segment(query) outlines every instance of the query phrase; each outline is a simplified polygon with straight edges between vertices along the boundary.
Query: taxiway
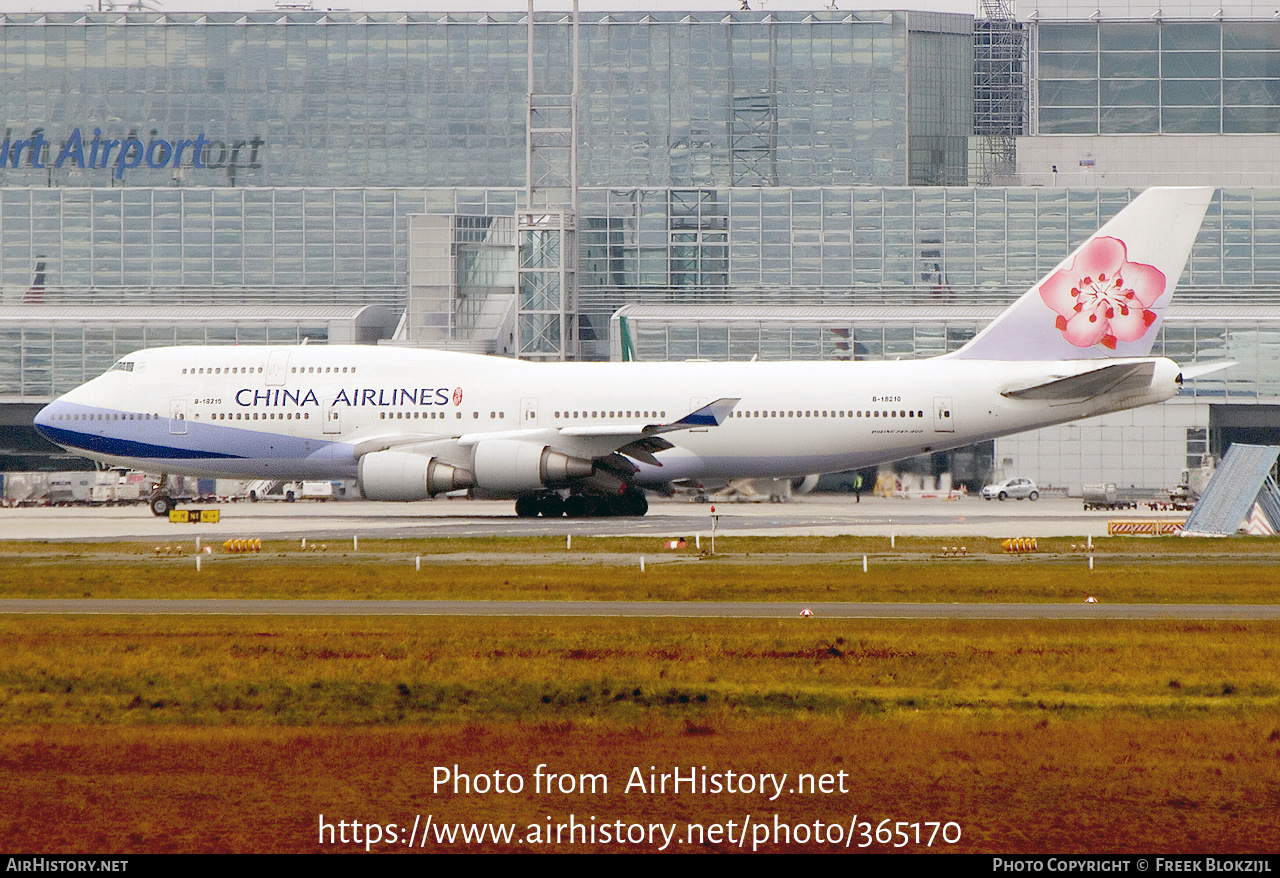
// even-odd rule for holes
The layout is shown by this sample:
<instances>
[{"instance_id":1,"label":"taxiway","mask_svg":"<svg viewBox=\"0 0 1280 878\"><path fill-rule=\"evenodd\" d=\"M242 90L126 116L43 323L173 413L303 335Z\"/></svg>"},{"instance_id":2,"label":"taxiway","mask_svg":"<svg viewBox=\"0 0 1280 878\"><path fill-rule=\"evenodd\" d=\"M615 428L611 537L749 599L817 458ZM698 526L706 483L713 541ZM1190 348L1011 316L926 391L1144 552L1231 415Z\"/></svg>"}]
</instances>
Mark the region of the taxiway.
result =
<instances>
[{"instance_id":1,"label":"taxiway","mask_svg":"<svg viewBox=\"0 0 1280 878\"><path fill-rule=\"evenodd\" d=\"M91 541L166 538L201 535L212 538L305 536L320 539L348 538L354 535L385 538L428 537L588 535L600 536L648 536L710 534L714 523L717 533L741 536L776 536L903 535L941 537L985 536L998 537L1104 536L1109 518L1149 518L1181 520L1186 514L1150 511L1085 512L1079 499L1041 497L1038 501L984 501L976 497L899 499L865 496L858 503L850 495L807 495L782 504L700 504L680 499L651 499L649 514L641 518L534 519L516 518L511 502L448 499L411 503L375 503L360 501L231 503L183 508L220 509L219 523L177 524L151 515L145 506L109 507L48 507L0 509L0 540Z\"/></svg>"}]
</instances>

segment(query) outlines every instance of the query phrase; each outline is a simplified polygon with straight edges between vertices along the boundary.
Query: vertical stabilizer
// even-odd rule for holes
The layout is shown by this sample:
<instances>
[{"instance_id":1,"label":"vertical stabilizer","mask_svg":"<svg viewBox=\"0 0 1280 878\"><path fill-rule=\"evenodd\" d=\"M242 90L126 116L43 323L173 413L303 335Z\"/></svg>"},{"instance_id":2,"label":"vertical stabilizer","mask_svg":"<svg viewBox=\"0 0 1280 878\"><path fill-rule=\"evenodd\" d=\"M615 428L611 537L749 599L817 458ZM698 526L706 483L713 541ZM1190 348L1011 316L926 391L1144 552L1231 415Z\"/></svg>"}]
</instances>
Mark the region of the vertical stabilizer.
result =
<instances>
[{"instance_id":1,"label":"vertical stabilizer","mask_svg":"<svg viewBox=\"0 0 1280 878\"><path fill-rule=\"evenodd\" d=\"M1148 356L1214 191L1211 187L1159 187L1143 192L961 349L950 356L961 359L1012 360L1053 360Z\"/></svg>"},{"instance_id":2,"label":"vertical stabilizer","mask_svg":"<svg viewBox=\"0 0 1280 878\"><path fill-rule=\"evenodd\" d=\"M619 317L620 332L621 338L621 354L623 362L631 362L636 360L634 344L631 335L628 319L625 315Z\"/></svg>"}]
</instances>

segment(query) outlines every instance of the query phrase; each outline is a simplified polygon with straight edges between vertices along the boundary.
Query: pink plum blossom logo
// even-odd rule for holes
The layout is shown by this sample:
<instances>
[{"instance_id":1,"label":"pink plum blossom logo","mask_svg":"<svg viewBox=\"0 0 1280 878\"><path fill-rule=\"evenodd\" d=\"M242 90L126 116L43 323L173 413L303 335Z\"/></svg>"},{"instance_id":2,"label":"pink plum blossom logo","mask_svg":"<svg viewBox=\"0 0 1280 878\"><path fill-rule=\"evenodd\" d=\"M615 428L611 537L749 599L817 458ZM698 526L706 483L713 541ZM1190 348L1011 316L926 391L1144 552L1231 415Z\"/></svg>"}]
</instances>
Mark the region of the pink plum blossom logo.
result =
<instances>
[{"instance_id":1,"label":"pink plum blossom logo","mask_svg":"<svg viewBox=\"0 0 1280 878\"><path fill-rule=\"evenodd\" d=\"M1078 347L1088 347L1099 344L1109 349L1115 349L1117 341L1131 342L1141 339L1158 317L1150 308L1165 291L1166 277L1155 266L1127 261L1127 246L1119 239L1105 236L1093 239L1078 253L1070 267L1056 271L1041 286L1040 293L1045 304L1058 314L1054 325L1070 343Z\"/></svg>"}]
</instances>

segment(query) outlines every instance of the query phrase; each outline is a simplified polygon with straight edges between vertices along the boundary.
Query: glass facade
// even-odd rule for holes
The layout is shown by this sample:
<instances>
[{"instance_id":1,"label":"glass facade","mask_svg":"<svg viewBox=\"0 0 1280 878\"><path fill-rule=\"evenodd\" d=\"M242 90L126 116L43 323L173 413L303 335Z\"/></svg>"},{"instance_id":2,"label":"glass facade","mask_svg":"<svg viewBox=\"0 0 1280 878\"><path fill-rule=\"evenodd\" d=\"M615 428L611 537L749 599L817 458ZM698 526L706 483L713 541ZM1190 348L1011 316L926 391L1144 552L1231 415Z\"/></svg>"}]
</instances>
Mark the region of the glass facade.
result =
<instances>
[{"instance_id":1,"label":"glass facade","mask_svg":"<svg viewBox=\"0 0 1280 878\"><path fill-rule=\"evenodd\" d=\"M635 359L645 361L700 359L720 361L743 361L755 358L768 361L803 360L868 360L928 358L956 350L978 332L987 320L931 320L870 314L863 318L835 317L813 313L785 318L750 316L648 315L642 310L626 314L633 341Z\"/></svg>"},{"instance_id":2,"label":"glass facade","mask_svg":"<svg viewBox=\"0 0 1280 878\"><path fill-rule=\"evenodd\" d=\"M584 189L580 192L578 290L585 357L608 358L608 317L625 304L770 304L784 305L913 304L1000 305L1036 281L1131 199L1127 189L803 187L732 187L697 189ZM42 303L88 305L277 303L406 306L406 228L412 214L437 214L511 219L520 193L515 189L7 189L0 189L0 273L6 303L21 302L38 270L43 273ZM1233 304L1259 300L1280 285L1280 189L1223 189L1210 205L1181 284L1180 301L1214 301ZM486 250L486 273L515 277L516 250ZM544 285L524 291L540 303L555 291ZM524 251L530 258L548 256L530 240Z\"/></svg>"},{"instance_id":3,"label":"glass facade","mask_svg":"<svg viewBox=\"0 0 1280 878\"><path fill-rule=\"evenodd\" d=\"M290 10L252 14L146 13L7 15L0 19L0 305L19 305L34 287L45 305L292 304L383 305L401 312L415 295L427 306L409 322L416 340L490 324L489 298L520 297L519 339L554 348L576 330L584 359L608 359L611 314L628 304L999 307L1037 280L1132 198L1129 188L969 187L969 150L975 130L974 25L970 16L907 12L592 13L581 16L576 245L518 227L526 171L527 30L521 13L327 13ZM1280 22L1202 21L1057 21L1028 24L1031 127L1042 134L1280 133ZM642 358L914 358L956 349L986 319L970 316L850 323L711 320L637 328ZM157 319L152 326L4 323L0 343L0 398L36 399L63 391L128 349L162 344L292 342L318 331L296 323L187 327ZM1220 308L1273 303L1280 284L1280 188L1228 188L1214 197L1181 282L1179 303ZM1212 315L1167 324L1156 348L1181 361L1229 356L1243 365L1197 382L1188 393L1228 400L1280 400L1278 320ZM539 13L533 60L540 92L550 100L569 88L571 26L560 13ZM437 229L442 246L411 253L413 223ZM1000 106L1019 128L1021 104L1004 94ZM468 292L470 314L450 300L451 284ZM559 272L575 272L576 295Z\"/></svg>"},{"instance_id":4,"label":"glass facade","mask_svg":"<svg viewBox=\"0 0 1280 878\"><path fill-rule=\"evenodd\" d=\"M864 300L1006 302L1049 271L1074 248L1128 203L1135 191L1125 189L792 187L689 190L583 190L582 197L580 294L593 310L614 309L628 303L726 304L732 300L781 304L837 304ZM1229 288L1243 293L1280 286L1280 189L1221 189L1210 206L1182 280L1184 293Z\"/></svg>"},{"instance_id":5,"label":"glass facade","mask_svg":"<svg viewBox=\"0 0 1280 878\"><path fill-rule=\"evenodd\" d=\"M646 301L704 303L716 298L801 294L847 302L882 291L931 297L974 296L997 302L1033 283L1129 201L1130 189L752 187L692 189L587 188L580 191L580 292L593 311ZM279 303L367 302L403 306L407 217L418 213L512 217L519 193L514 189L154 189L0 188L0 280L8 291L26 291L39 264L45 279L45 303L102 302L136 306L140 297L162 304L259 294ZM1280 189L1222 189L1211 204L1183 279L1184 290L1274 288L1280 284Z\"/></svg>"},{"instance_id":6,"label":"glass facade","mask_svg":"<svg viewBox=\"0 0 1280 878\"><path fill-rule=\"evenodd\" d=\"M1042 23L1035 27L1037 70L1038 134L1280 134L1280 21L1205 21L1117 21Z\"/></svg>"},{"instance_id":7,"label":"glass facade","mask_svg":"<svg viewBox=\"0 0 1280 878\"><path fill-rule=\"evenodd\" d=\"M403 216L425 210L429 199L423 191L380 189L229 189L81 188L0 188L0 284L23 288L31 283L36 264L42 264L46 286L73 289L152 288L161 302L182 287L219 288L238 297L244 289L307 286L323 299L318 288L333 287L353 293L402 288L405 274L395 259L404 246ZM136 291L128 303L138 304Z\"/></svg>"},{"instance_id":8,"label":"glass facade","mask_svg":"<svg viewBox=\"0 0 1280 878\"><path fill-rule=\"evenodd\" d=\"M780 319L776 316L684 314L646 313L643 308L626 313L635 359L645 361L697 359L717 360L897 360L930 358L959 349L999 312L994 307L979 318L968 315L944 318L870 312L860 317L808 314ZM1182 304L1172 308L1155 341L1151 355L1168 357L1182 365L1227 360L1236 361L1235 367L1186 382L1179 398L1220 402L1251 402L1280 400L1280 308L1217 308L1213 318L1195 314L1209 309Z\"/></svg>"},{"instance_id":9,"label":"glass facade","mask_svg":"<svg viewBox=\"0 0 1280 878\"><path fill-rule=\"evenodd\" d=\"M144 348L183 345L276 344L324 343L329 337L329 325L325 321L288 319L198 322L171 319L140 322L136 320L96 321L88 326L70 319L19 325L0 321L0 399L46 400L69 391L106 371L120 357Z\"/></svg>"},{"instance_id":10,"label":"glass facade","mask_svg":"<svg viewBox=\"0 0 1280 878\"><path fill-rule=\"evenodd\" d=\"M313 13L220 13L8 15L0 26L0 108L5 130L0 186L265 187L509 186L524 182L527 81L527 30L521 13ZM582 185L654 186L963 184L970 111L971 18L957 15L820 11L811 13L585 14L580 18L579 178ZM572 29L563 13L540 13L534 48L539 92L569 91ZM904 145L919 136L909 161Z\"/></svg>"}]
</instances>

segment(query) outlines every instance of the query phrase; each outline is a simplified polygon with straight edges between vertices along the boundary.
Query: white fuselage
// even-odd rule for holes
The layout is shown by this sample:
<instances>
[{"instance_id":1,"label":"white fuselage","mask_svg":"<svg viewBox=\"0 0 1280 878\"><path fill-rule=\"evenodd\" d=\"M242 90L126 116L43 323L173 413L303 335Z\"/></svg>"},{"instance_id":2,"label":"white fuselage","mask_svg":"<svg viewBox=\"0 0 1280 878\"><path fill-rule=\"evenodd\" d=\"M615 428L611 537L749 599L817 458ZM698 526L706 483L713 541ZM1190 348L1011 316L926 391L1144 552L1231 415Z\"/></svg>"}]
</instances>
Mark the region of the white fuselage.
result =
<instances>
[{"instance_id":1,"label":"white fuselage","mask_svg":"<svg viewBox=\"0 0 1280 878\"><path fill-rule=\"evenodd\" d=\"M476 447L499 436L580 456L605 456L626 443L609 444L611 432L674 422L712 401L728 397L739 400L723 424L663 433L673 447L655 453L660 467L638 460L634 484L656 484L680 479L779 478L859 468L1170 398L1177 390L1178 366L1158 358L1149 385L1078 399L1019 399L1002 394L1098 368L1098 361L1026 362L943 358L896 362L804 362L538 363L433 351L362 346L305 346L297 347L189 347L147 350L125 358L113 369L47 406L35 423L50 440L106 464L175 474L274 479L353 478L360 455L381 447L418 447L455 466L470 467Z\"/></svg>"}]
</instances>

